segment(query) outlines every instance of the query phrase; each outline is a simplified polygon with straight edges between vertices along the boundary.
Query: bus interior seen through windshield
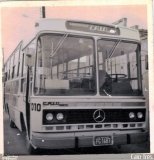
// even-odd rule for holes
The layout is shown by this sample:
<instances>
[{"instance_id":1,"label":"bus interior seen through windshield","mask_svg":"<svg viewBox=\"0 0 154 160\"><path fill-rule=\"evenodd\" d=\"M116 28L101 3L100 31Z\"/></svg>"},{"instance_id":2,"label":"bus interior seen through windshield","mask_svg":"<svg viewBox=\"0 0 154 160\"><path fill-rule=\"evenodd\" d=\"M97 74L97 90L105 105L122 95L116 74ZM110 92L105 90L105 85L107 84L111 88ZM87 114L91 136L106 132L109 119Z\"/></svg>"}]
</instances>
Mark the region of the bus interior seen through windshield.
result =
<instances>
[{"instance_id":1,"label":"bus interior seen through windshield","mask_svg":"<svg viewBox=\"0 0 154 160\"><path fill-rule=\"evenodd\" d=\"M97 82L96 78L98 73L99 81L99 91L100 95L105 96L135 96L142 95L139 78L141 71L137 68L140 68L139 59L139 45L134 42L130 42L122 40L116 40L100 39L96 41L91 37L75 35L63 34L51 34L47 33L42 35L38 38L37 45L37 60L36 64L35 85L34 91L36 95L49 95L58 96L65 95L63 96L95 95L97 92ZM97 56L95 51L97 50Z\"/></svg>"}]
</instances>

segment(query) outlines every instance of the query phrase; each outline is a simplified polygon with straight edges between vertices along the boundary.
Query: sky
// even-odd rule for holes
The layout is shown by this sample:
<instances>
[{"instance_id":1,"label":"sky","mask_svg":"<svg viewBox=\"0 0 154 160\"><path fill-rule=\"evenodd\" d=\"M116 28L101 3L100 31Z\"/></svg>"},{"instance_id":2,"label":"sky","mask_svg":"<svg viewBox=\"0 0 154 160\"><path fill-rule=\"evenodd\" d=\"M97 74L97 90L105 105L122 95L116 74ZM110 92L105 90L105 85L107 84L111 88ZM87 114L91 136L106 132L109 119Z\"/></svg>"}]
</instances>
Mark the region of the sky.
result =
<instances>
[{"instance_id":1,"label":"sky","mask_svg":"<svg viewBox=\"0 0 154 160\"><path fill-rule=\"evenodd\" d=\"M117 5L113 6L105 6L101 5L103 6L60 6L46 7L46 18L53 18L79 20L86 20L95 21L103 23L110 24L117 20L122 18L125 17L128 19L128 26L139 25L141 29L142 28L146 29L147 27L147 10L145 5L129 5L121 6ZM32 34L35 30L34 25L35 27L35 23L41 16L41 7L10 7L6 8L3 7L1 11L2 31L2 45L4 52L4 61L7 61L6 60L21 40L30 38Z\"/></svg>"}]
</instances>

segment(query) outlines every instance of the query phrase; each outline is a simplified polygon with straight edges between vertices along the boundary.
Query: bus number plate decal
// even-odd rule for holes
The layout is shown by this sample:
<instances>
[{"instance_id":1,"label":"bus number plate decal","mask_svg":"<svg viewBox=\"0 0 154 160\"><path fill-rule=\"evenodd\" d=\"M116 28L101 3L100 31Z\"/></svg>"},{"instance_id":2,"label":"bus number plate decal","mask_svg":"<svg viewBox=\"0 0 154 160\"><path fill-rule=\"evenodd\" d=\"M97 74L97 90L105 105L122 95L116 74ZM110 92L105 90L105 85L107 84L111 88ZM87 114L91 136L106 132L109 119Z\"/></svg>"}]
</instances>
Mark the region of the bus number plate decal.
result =
<instances>
[{"instance_id":1,"label":"bus number plate decal","mask_svg":"<svg viewBox=\"0 0 154 160\"><path fill-rule=\"evenodd\" d=\"M93 139L93 144L94 146L98 146L111 145L113 144L113 140L112 136L95 136Z\"/></svg>"},{"instance_id":2,"label":"bus number plate decal","mask_svg":"<svg viewBox=\"0 0 154 160\"><path fill-rule=\"evenodd\" d=\"M35 103L31 103L31 110L34 111L39 111L37 112L41 111L41 104L37 103L39 104Z\"/></svg>"}]
</instances>

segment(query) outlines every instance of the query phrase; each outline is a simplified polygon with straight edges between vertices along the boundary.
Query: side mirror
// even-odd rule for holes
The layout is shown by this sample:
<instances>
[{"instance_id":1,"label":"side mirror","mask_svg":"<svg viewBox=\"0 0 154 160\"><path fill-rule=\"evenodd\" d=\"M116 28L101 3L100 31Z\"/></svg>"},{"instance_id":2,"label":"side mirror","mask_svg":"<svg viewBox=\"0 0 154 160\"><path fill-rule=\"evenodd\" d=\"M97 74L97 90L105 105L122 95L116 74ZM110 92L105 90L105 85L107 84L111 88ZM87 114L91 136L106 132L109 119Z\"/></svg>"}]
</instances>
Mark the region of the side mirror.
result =
<instances>
[{"instance_id":1,"label":"side mirror","mask_svg":"<svg viewBox=\"0 0 154 160\"><path fill-rule=\"evenodd\" d=\"M148 55L145 55L145 70L148 70Z\"/></svg>"},{"instance_id":2,"label":"side mirror","mask_svg":"<svg viewBox=\"0 0 154 160\"><path fill-rule=\"evenodd\" d=\"M31 67L33 67L35 62L34 59L34 54L26 54L25 61L25 65Z\"/></svg>"}]
</instances>

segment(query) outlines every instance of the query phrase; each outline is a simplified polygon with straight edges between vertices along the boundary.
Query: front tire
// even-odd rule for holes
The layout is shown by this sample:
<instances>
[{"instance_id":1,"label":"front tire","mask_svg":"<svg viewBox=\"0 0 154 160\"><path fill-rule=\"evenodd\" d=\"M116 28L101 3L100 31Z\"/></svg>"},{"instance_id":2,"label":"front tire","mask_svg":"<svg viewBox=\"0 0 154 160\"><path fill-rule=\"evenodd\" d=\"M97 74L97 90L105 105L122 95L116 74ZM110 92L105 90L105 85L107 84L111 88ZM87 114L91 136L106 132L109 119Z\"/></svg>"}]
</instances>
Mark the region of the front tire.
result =
<instances>
[{"instance_id":1,"label":"front tire","mask_svg":"<svg viewBox=\"0 0 154 160\"><path fill-rule=\"evenodd\" d=\"M9 124L11 128L16 128L16 125L15 124L10 117L10 114L9 116Z\"/></svg>"},{"instance_id":2,"label":"front tire","mask_svg":"<svg viewBox=\"0 0 154 160\"><path fill-rule=\"evenodd\" d=\"M10 121L10 127L12 128L16 128L16 127L15 123L11 120Z\"/></svg>"}]
</instances>

